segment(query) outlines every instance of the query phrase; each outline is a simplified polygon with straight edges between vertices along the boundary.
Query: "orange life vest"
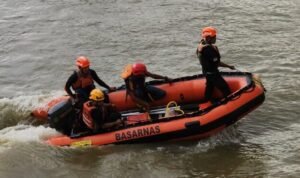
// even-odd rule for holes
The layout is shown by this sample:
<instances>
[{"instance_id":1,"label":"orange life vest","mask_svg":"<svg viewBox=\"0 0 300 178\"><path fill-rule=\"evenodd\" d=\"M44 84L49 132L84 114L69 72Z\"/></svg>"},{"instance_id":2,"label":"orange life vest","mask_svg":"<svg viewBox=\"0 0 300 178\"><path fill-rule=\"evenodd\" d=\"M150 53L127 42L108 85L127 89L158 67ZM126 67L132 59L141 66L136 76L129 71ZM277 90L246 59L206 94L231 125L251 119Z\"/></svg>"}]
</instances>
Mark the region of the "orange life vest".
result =
<instances>
[{"instance_id":1,"label":"orange life vest","mask_svg":"<svg viewBox=\"0 0 300 178\"><path fill-rule=\"evenodd\" d=\"M107 121L106 119L108 118L109 112L111 112L113 108L114 107L110 104L104 104L98 108L96 106L92 105L91 101L87 101L89 102L85 102L83 106L82 118L84 123L85 123L88 128L93 129L94 127L94 119L101 119L105 122ZM100 117L98 118L93 118L92 115L92 110L94 109L100 109L101 111L101 115L96 117Z\"/></svg>"},{"instance_id":2,"label":"orange life vest","mask_svg":"<svg viewBox=\"0 0 300 178\"><path fill-rule=\"evenodd\" d=\"M83 107L83 111L82 115L83 121L86 125L88 128L93 129L94 125L94 121L92 115L91 116L91 111L96 108L96 107L91 104L90 102L85 102L87 103L84 103Z\"/></svg>"},{"instance_id":3,"label":"orange life vest","mask_svg":"<svg viewBox=\"0 0 300 178\"><path fill-rule=\"evenodd\" d=\"M76 73L78 77L76 82L72 84L72 88L75 90L81 88L85 88L90 86L93 85L94 81L93 83L93 79L90 73L90 71L88 74L84 75L79 71L76 71Z\"/></svg>"}]
</instances>

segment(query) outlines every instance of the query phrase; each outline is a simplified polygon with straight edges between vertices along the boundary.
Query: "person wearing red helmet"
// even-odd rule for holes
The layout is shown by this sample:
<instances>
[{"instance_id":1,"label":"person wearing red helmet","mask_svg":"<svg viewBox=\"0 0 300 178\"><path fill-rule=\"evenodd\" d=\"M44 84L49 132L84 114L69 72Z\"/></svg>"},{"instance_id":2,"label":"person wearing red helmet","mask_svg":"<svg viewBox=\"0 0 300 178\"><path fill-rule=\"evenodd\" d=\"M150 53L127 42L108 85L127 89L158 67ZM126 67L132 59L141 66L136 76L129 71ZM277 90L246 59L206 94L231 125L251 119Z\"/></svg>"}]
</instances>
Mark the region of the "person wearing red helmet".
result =
<instances>
[{"instance_id":1,"label":"person wearing red helmet","mask_svg":"<svg viewBox=\"0 0 300 178\"><path fill-rule=\"evenodd\" d=\"M173 79L168 78L167 76L163 76L149 72L144 64L140 62L135 63L127 65L121 75L125 82L127 93L132 99L135 103L136 102L139 107L146 111L149 111L150 107L149 102L163 98L166 94L166 92L160 89L150 85L147 85L145 81L146 81L146 77L150 77L156 79L162 79L169 82Z\"/></svg>"},{"instance_id":2,"label":"person wearing red helmet","mask_svg":"<svg viewBox=\"0 0 300 178\"><path fill-rule=\"evenodd\" d=\"M206 83L205 96L206 100L211 101L212 101L212 93L214 88L218 88L222 93L224 97L228 96L231 92L229 86L220 74L218 68L219 67L226 67L231 69L234 70L235 68L234 66L225 64L224 62L221 62L221 56L217 47L215 44L216 42L216 38L217 32L215 28L211 27L205 27L204 29L203 27L201 34L202 38L197 48L196 53L199 59L200 63L201 64L203 73L206 78Z\"/></svg>"},{"instance_id":3,"label":"person wearing red helmet","mask_svg":"<svg viewBox=\"0 0 300 178\"><path fill-rule=\"evenodd\" d=\"M113 91L117 88L111 87L101 80L95 71L95 70L89 68L90 66L90 62L88 58L84 56L78 56L76 60L76 65L79 69L73 72L73 73L68 79L65 85L65 90L67 93L72 99L85 101L88 100L89 95L91 91L95 88L94 81L100 85L101 86L109 90L109 91ZM71 91L71 87L74 90L75 94Z\"/></svg>"}]
</instances>

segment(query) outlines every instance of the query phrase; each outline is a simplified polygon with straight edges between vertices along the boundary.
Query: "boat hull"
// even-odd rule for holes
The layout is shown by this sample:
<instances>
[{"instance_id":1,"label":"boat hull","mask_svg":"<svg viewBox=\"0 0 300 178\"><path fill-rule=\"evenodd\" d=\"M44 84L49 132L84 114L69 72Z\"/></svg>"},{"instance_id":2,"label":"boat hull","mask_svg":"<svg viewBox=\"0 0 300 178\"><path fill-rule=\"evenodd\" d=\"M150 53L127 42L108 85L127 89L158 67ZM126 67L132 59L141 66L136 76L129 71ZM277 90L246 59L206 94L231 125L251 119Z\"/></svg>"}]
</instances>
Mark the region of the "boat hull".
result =
<instances>
[{"instance_id":1,"label":"boat hull","mask_svg":"<svg viewBox=\"0 0 300 178\"><path fill-rule=\"evenodd\" d=\"M265 90L261 82L251 75L238 75L234 75L223 76L230 85L233 92L228 99L224 99L217 103L209 105L205 108L200 108L196 111L191 112L169 117L164 117L154 121L145 121L140 123L132 124L122 128L104 133L76 138L71 138L67 136L62 136L51 138L46 142L51 145L64 146L89 145L124 144L125 143L140 143L166 141L200 139L208 137L217 133L236 122L240 119L263 103L265 99ZM170 101L175 100L179 103L193 103L197 102L200 104L203 99L204 87L202 86L202 92L196 92L199 88L197 81L202 85L204 85L204 80L200 77L195 77L197 78L186 81L189 82L190 90L184 87L185 92L177 88L170 92L166 87L170 84L155 85L163 89L166 89L168 94L173 93L173 95L154 104L161 105L165 104ZM119 110L133 109L132 105L126 106L120 103L125 102L122 100L112 100L111 102L120 105ZM219 96L219 92L215 92L215 96ZM184 98L180 97L184 94Z\"/></svg>"}]
</instances>

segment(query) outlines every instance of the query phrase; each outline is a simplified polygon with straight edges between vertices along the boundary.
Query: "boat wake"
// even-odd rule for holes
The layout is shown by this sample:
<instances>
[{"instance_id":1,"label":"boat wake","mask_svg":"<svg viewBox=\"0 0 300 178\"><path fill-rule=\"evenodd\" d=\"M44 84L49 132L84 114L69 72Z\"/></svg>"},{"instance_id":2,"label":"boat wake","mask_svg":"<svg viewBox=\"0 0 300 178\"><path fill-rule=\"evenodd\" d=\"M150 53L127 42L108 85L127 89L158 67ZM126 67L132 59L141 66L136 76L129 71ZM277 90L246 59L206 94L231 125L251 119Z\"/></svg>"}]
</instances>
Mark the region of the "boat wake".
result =
<instances>
[{"instance_id":1,"label":"boat wake","mask_svg":"<svg viewBox=\"0 0 300 178\"><path fill-rule=\"evenodd\" d=\"M40 126L34 127L36 126L28 125L24 125L20 124L20 125L13 126L5 128L1 130L0 131L0 143L3 142L40 142L44 141L49 138L52 137L56 136L60 136L61 134L54 129L50 128L51 127Z\"/></svg>"},{"instance_id":2,"label":"boat wake","mask_svg":"<svg viewBox=\"0 0 300 178\"><path fill-rule=\"evenodd\" d=\"M238 124L235 124L225 129L221 132L215 135L204 140L200 140L198 143L197 147L202 149L203 151L207 151L207 149L215 148L216 146L225 145L237 145L241 144L244 140L244 138L240 133L238 129Z\"/></svg>"},{"instance_id":3,"label":"boat wake","mask_svg":"<svg viewBox=\"0 0 300 178\"><path fill-rule=\"evenodd\" d=\"M63 95L63 91L53 91L49 93L34 94L30 95L31 94L24 94L16 97L10 98L0 98L0 105L1 107L5 106L9 106L9 105L17 107L18 110L26 110L30 109L31 110L36 107L39 106L43 105L50 100L59 96Z\"/></svg>"},{"instance_id":4,"label":"boat wake","mask_svg":"<svg viewBox=\"0 0 300 178\"><path fill-rule=\"evenodd\" d=\"M54 92L43 94L36 94L32 95L28 94L23 94L23 95L11 98L0 98L0 129L2 129L22 123L27 123L28 119L30 119L30 114L34 107L35 108L44 105L50 99L57 98L55 97L63 95L62 91L52 91Z\"/></svg>"},{"instance_id":5,"label":"boat wake","mask_svg":"<svg viewBox=\"0 0 300 178\"><path fill-rule=\"evenodd\" d=\"M10 149L19 143L22 145L25 143L40 143L46 140L50 137L62 135L55 130L50 128L49 128L30 116L30 114L33 108L43 105L50 99L62 95L61 91L54 91L50 93L38 94L25 94L18 96L10 98L0 98L0 152Z\"/></svg>"}]
</instances>

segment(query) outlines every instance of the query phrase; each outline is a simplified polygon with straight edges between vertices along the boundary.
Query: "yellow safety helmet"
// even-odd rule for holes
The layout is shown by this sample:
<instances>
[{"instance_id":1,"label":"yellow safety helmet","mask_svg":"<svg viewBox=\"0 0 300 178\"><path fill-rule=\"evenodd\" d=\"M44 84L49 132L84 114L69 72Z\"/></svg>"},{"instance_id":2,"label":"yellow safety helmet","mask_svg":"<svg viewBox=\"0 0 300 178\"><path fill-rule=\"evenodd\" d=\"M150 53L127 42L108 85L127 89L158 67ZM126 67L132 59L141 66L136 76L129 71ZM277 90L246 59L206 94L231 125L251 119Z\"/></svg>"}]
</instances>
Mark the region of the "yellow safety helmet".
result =
<instances>
[{"instance_id":1,"label":"yellow safety helmet","mask_svg":"<svg viewBox=\"0 0 300 178\"><path fill-rule=\"evenodd\" d=\"M95 101L103 101L104 99L104 93L99 89L93 89L90 94L89 100L90 99L91 99Z\"/></svg>"}]
</instances>

